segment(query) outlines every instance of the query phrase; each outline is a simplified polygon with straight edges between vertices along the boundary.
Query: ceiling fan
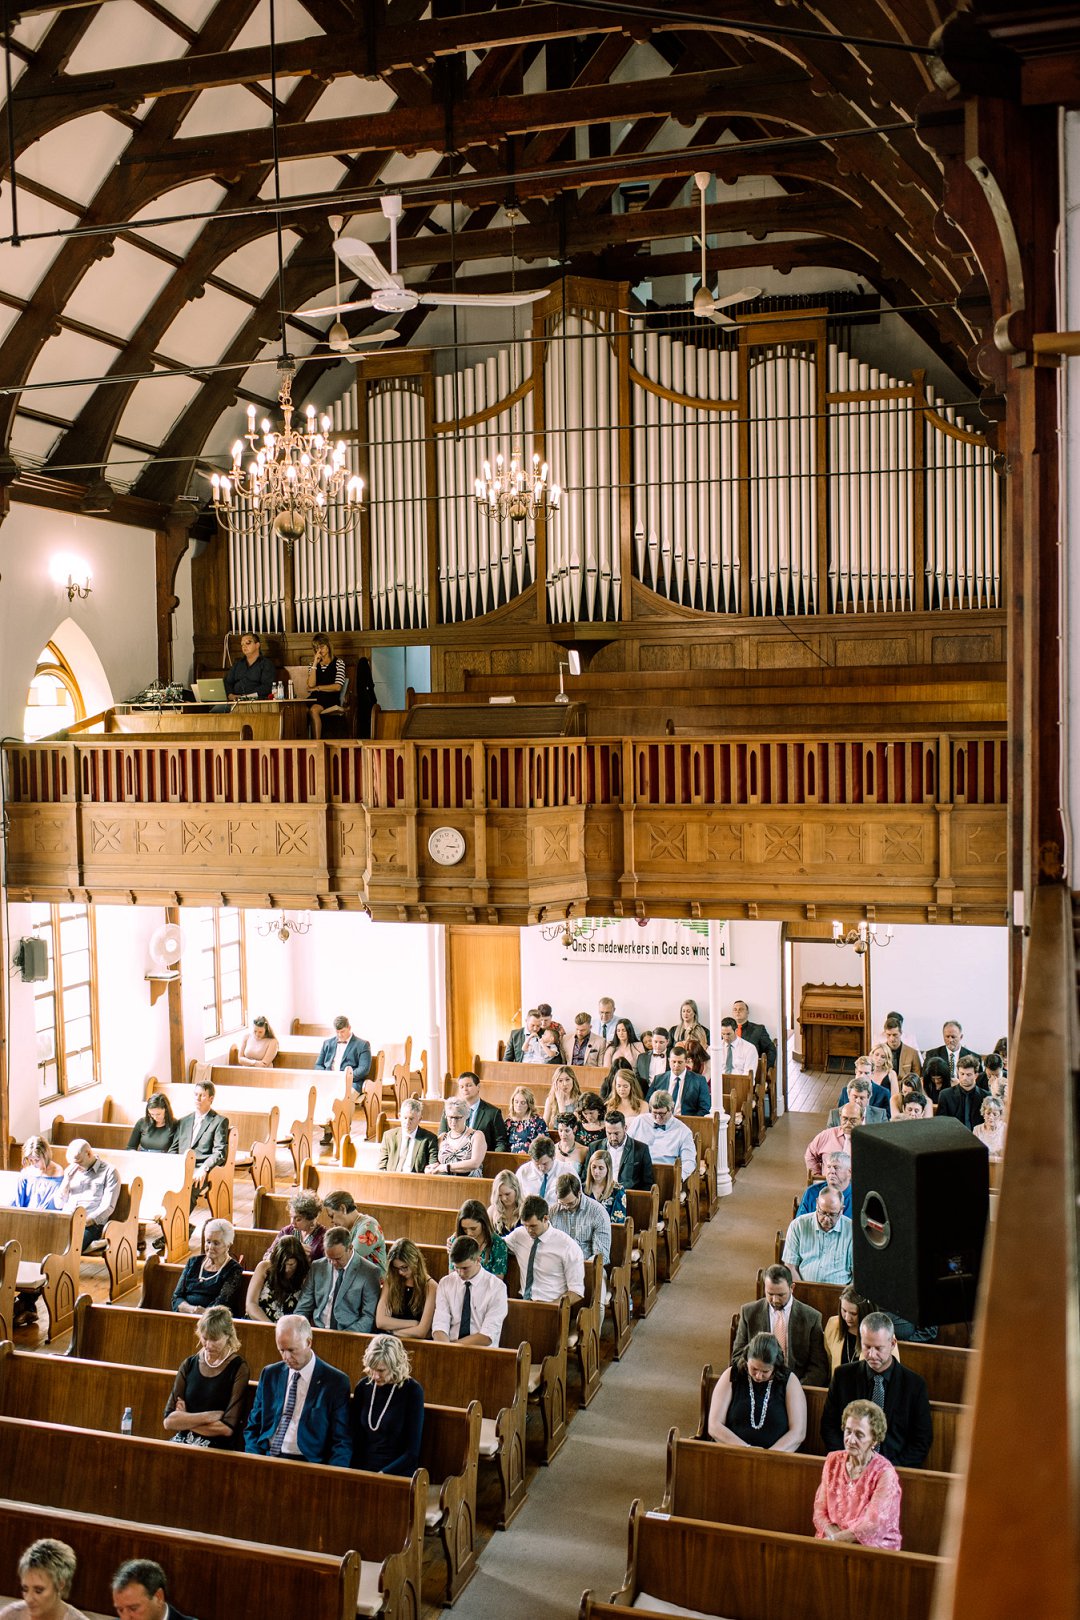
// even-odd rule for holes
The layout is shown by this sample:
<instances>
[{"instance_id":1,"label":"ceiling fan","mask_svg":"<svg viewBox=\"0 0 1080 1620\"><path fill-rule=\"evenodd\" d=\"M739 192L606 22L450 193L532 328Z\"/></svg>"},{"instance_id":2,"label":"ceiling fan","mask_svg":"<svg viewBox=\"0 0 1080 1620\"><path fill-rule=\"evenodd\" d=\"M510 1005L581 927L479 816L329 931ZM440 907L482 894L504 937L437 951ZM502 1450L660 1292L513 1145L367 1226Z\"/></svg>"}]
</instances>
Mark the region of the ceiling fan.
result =
<instances>
[{"instance_id":1,"label":"ceiling fan","mask_svg":"<svg viewBox=\"0 0 1080 1620\"><path fill-rule=\"evenodd\" d=\"M706 266L706 192L713 175L706 171L699 171L694 174L694 183L700 195L701 219L700 237L701 255L701 284L695 293L692 308L695 316L710 319L720 326L730 327L738 324L723 312L726 307L755 299L761 295L762 289L756 286L747 286L724 298L714 298L709 294Z\"/></svg>"},{"instance_id":2,"label":"ceiling fan","mask_svg":"<svg viewBox=\"0 0 1080 1620\"><path fill-rule=\"evenodd\" d=\"M405 286L403 277L397 267L397 226L403 210L401 194L388 194L381 198L382 211L390 224L390 248L391 268L387 270L371 245L361 239L336 236L333 246L336 258L372 289L371 297L305 311L304 315L341 314L364 308L373 308L381 312L394 314L411 312L419 305L434 306L512 307L533 303L547 296L549 289L503 293L472 294L455 292L443 293L426 293Z\"/></svg>"},{"instance_id":3,"label":"ceiling fan","mask_svg":"<svg viewBox=\"0 0 1080 1620\"><path fill-rule=\"evenodd\" d=\"M335 358L357 361L363 358L364 350L376 345L396 340L401 334L393 328L378 332L351 337L340 315L342 309L339 278L339 260L335 252L334 262L335 282L335 304L332 308L302 312L310 315L337 312L338 316L327 330L325 337L326 346ZM329 222L334 233L335 245L344 222L343 216L331 216ZM315 357L320 357L320 351L316 350ZM357 306L346 305L345 310Z\"/></svg>"}]
</instances>

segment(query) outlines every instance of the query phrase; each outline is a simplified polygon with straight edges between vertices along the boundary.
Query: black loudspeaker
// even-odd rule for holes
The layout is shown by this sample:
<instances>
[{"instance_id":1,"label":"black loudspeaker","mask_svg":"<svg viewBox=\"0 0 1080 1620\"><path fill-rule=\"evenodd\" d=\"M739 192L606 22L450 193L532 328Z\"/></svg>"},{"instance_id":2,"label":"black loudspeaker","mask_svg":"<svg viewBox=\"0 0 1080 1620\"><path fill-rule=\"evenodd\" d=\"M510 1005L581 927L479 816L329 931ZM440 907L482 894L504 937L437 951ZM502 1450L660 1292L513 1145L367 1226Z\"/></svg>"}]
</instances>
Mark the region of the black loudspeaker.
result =
<instances>
[{"instance_id":1,"label":"black loudspeaker","mask_svg":"<svg viewBox=\"0 0 1080 1620\"><path fill-rule=\"evenodd\" d=\"M48 978L48 956L45 941L38 936L29 936L20 940L15 956L15 964L19 968L23 982L40 981Z\"/></svg>"},{"instance_id":2,"label":"black loudspeaker","mask_svg":"<svg viewBox=\"0 0 1080 1620\"><path fill-rule=\"evenodd\" d=\"M922 1326L972 1320L989 1208L989 1155L985 1148L959 1120L944 1118L909 1120L860 1127L852 1133L853 1281L859 1292L878 1306Z\"/></svg>"}]
</instances>

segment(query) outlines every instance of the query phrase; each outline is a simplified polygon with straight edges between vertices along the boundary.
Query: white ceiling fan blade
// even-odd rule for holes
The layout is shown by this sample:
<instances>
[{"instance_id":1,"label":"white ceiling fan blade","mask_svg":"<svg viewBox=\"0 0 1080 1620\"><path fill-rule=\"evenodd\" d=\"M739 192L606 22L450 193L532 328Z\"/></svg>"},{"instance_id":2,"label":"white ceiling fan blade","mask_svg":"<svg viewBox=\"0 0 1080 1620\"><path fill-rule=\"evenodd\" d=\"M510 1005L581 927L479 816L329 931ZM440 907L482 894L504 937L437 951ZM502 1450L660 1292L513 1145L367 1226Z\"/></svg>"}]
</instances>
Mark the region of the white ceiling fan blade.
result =
<instances>
[{"instance_id":1,"label":"white ceiling fan blade","mask_svg":"<svg viewBox=\"0 0 1080 1620\"><path fill-rule=\"evenodd\" d=\"M392 288L398 285L394 275L386 269L370 244L358 238L340 237L333 244L334 253L348 269L374 289Z\"/></svg>"},{"instance_id":2,"label":"white ceiling fan blade","mask_svg":"<svg viewBox=\"0 0 1080 1620\"><path fill-rule=\"evenodd\" d=\"M297 318L304 318L331 315L338 315L361 309L373 307L373 300L369 298L307 309L289 313Z\"/></svg>"},{"instance_id":3,"label":"white ceiling fan blade","mask_svg":"<svg viewBox=\"0 0 1080 1620\"><path fill-rule=\"evenodd\" d=\"M354 348L360 345L376 345L396 340L401 336L397 329L388 329L384 331L372 334L364 334L353 337L350 341L350 347Z\"/></svg>"},{"instance_id":4,"label":"white ceiling fan blade","mask_svg":"<svg viewBox=\"0 0 1080 1620\"><path fill-rule=\"evenodd\" d=\"M509 293L474 294L464 293L433 293L421 295L419 301L427 305L486 307L515 307L533 303L547 296L550 290L545 288L537 291Z\"/></svg>"},{"instance_id":5,"label":"white ceiling fan blade","mask_svg":"<svg viewBox=\"0 0 1080 1620\"><path fill-rule=\"evenodd\" d=\"M738 322L714 306L704 312L704 317L721 327L728 328L738 327Z\"/></svg>"},{"instance_id":6,"label":"white ceiling fan blade","mask_svg":"<svg viewBox=\"0 0 1080 1620\"><path fill-rule=\"evenodd\" d=\"M762 288L754 286L745 286L734 293L713 299L714 309L721 309L727 306L739 303L751 301L761 296Z\"/></svg>"}]
</instances>

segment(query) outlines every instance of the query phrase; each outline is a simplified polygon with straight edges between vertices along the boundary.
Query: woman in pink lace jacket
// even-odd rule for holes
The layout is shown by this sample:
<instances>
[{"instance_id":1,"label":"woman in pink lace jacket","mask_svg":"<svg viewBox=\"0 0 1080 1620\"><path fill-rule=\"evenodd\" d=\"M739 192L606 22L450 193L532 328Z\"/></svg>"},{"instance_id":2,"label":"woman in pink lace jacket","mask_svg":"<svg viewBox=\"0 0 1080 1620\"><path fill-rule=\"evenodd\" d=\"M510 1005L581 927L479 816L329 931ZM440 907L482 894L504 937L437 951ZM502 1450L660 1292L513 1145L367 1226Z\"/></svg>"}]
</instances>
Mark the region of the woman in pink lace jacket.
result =
<instances>
[{"instance_id":1,"label":"woman in pink lace jacket","mask_svg":"<svg viewBox=\"0 0 1080 1620\"><path fill-rule=\"evenodd\" d=\"M828 1454L814 1503L813 1518L816 1537L877 1548L901 1549L900 1514L902 1489L895 1467L877 1451L888 1430L883 1411L869 1400L857 1400L848 1404L842 1415L844 1450Z\"/></svg>"}]
</instances>

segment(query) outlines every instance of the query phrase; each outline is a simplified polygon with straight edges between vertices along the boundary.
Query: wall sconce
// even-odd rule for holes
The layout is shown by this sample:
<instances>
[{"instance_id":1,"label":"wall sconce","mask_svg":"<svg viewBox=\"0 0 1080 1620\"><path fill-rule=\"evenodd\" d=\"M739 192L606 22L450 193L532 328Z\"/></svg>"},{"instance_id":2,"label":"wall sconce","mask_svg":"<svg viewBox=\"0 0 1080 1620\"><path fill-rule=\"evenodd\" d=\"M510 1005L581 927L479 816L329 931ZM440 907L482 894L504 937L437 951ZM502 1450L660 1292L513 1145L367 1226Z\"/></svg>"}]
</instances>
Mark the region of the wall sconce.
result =
<instances>
[{"instance_id":1,"label":"wall sconce","mask_svg":"<svg viewBox=\"0 0 1080 1620\"><path fill-rule=\"evenodd\" d=\"M81 559L72 555L62 555L53 558L50 568L51 576L55 583L66 590L69 602L73 601L76 596L85 600L92 591L92 573L90 567Z\"/></svg>"},{"instance_id":2,"label":"wall sconce","mask_svg":"<svg viewBox=\"0 0 1080 1620\"><path fill-rule=\"evenodd\" d=\"M277 915L267 919L258 926L258 932L263 938L274 934L282 944L286 944L292 935L303 936L310 930L311 922L294 917L288 917L282 909Z\"/></svg>"},{"instance_id":3,"label":"wall sconce","mask_svg":"<svg viewBox=\"0 0 1080 1620\"><path fill-rule=\"evenodd\" d=\"M866 955L872 946L884 948L891 944L894 930L890 924L884 934L879 934L878 924L860 921L857 926L845 932L840 922L833 920L833 944L839 948L849 947L854 949L858 955Z\"/></svg>"}]
</instances>

